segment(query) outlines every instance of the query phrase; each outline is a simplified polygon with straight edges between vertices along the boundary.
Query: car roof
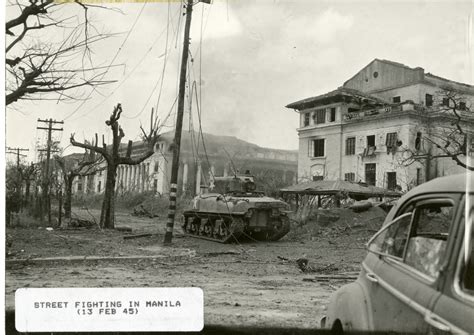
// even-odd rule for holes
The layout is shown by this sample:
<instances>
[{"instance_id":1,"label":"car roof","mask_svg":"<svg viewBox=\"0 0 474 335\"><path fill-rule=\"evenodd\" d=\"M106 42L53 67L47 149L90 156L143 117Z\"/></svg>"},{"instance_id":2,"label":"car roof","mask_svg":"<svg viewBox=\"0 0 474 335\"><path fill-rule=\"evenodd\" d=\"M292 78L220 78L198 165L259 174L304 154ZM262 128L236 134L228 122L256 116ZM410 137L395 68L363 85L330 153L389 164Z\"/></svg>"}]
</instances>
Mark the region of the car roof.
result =
<instances>
[{"instance_id":1,"label":"car roof","mask_svg":"<svg viewBox=\"0 0 474 335\"><path fill-rule=\"evenodd\" d=\"M457 193L466 192L467 183L466 185L467 177L469 179L470 183L469 187L471 191L474 190L474 173L470 173L469 177L467 176L466 172L461 174L453 175L442 177L437 178L422 184L405 194L405 195L410 197L417 194L424 193L442 192L453 193Z\"/></svg>"},{"instance_id":2,"label":"car roof","mask_svg":"<svg viewBox=\"0 0 474 335\"><path fill-rule=\"evenodd\" d=\"M460 174L436 178L420 185L409 191L400 198L387 215L386 219L384 222L384 226L393 219L394 214L402 204L409 199L417 195L433 193L465 193L467 186L467 178L469 178L469 189L470 193L474 193L474 173L469 173L469 177L464 173Z\"/></svg>"}]
</instances>

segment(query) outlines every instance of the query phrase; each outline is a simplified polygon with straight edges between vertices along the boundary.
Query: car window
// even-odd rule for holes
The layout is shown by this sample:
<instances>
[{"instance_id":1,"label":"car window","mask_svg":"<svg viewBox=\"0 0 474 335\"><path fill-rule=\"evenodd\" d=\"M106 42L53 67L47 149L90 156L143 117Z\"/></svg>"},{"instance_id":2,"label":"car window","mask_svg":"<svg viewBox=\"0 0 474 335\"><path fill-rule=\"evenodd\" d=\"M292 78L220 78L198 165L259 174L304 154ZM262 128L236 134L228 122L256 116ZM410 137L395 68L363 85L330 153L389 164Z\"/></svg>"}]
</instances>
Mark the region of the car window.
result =
<instances>
[{"instance_id":1,"label":"car window","mask_svg":"<svg viewBox=\"0 0 474 335\"><path fill-rule=\"evenodd\" d=\"M410 211L409 213L405 213L397 218L369 242L369 250L376 253L402 259L403 257L405 247L408 239L412 214Z\"/></svg>"},{"instance_id":2,"label":"car window","mask_svg":"<svg viewBox=\"0 0 474 335\"><path fill-rule=\"evenodd\" d=\"M464 268L463 274L461 278L462 278L461 288L467 293L473 296L474 296L474 247L472 241L470 250L471 249L469 261L467 265ZM473 239L471 235L471 237L471 242Z\"/></svg>"},{"instance_id":3,"label":"car window","mask_svg":"<svg viewBox=\"0 0 474 335\"><path fill-rule=\"evenodd\" d=\"M463 261L462 264L460 280L461 288L464 292L474 297L474 230L472 230L470 238L471 242L470 243L470 252L467 264ZM461 252L460 256L464 261L464 243L462 249L461 247ZM464 215L463 220L464 222Z\"/></svg>"},{"instance_id":4,"label":"car window","mask_svg":"<svg viewBox=\"0 0 474 335\"><path fill-rule=\"evenodd\" d=\"M410 235L408 240L404 262L410 266L433 279L438 277L444 259L446 246L449 232L453 216L453 205L450 203L430 203L416 207Z\"/></svg>"}]
</instances>

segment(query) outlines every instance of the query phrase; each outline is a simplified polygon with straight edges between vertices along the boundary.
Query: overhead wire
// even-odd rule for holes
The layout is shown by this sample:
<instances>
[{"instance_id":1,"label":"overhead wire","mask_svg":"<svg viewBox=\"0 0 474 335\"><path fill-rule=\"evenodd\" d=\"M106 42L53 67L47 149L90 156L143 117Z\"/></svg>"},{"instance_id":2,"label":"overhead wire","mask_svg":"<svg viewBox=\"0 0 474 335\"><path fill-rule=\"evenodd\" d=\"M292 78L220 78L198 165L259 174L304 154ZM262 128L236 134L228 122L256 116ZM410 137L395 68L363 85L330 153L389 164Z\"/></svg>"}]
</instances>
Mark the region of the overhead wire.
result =
<instances>
[{"instance_id":1,"label":"overhead wire","mask_svg":"<svg viewBox=\"0 0 474 335\"><path fill-rule=\"evenodd\" d=\"M124 46L135 27L139 19L140 18L147 3L147 0L145 0L145 1L133 23L124 40L120 46L103 74L101 75L100 80L102 80L106 74L107 74L111 67L113 63L116 59ZM66 120L73 115L81 108L82 108L89 97L91 96L95 89L93 88L89 93L88 95L77 108L65 117L64 120Z\"/></svg>"},{"instance_id":2,"label":"overhead wire","mask_svg":"<svg viewBox=\"0 0 474 335\"><path fill-rule=\"evenodd\" d=\"M125 77L114 90L110 93L99 103L86 113L79 116L80 117L84 116L89 113L96 110L99 107L113 95L117 92L117 91L131 76L139 67L143 62L151 51L152 51L154 47L158 42L168 28L168 24L161 32L153 42L149 49L148 49L138 62L134 67ZM179 9L177 13L178 15L179 11Z\"/></svg>"},{"instance_id":3,"label":"overhead wire","mask_svg":"<svg viewBox=\"0 0 474 335\"><path fill-rule=\"evenodd\" d=\"M166 68L168 58L168 54L170 50L168 49L170 18L170 4L168 1L168 12L167 17L166 34L166 38L164 52L164 58L163 67L162 71L160 75L157 79L155 84L153 87L140 112L133 116L129 117L124 115L123 117L127 119L134 119L141 115L145 109L148 103L152 97L159 83L160 84L160 88L156 105L155 109L158 116L158 109L163 87L164 79Z\"/></svg>"}]
</instances>

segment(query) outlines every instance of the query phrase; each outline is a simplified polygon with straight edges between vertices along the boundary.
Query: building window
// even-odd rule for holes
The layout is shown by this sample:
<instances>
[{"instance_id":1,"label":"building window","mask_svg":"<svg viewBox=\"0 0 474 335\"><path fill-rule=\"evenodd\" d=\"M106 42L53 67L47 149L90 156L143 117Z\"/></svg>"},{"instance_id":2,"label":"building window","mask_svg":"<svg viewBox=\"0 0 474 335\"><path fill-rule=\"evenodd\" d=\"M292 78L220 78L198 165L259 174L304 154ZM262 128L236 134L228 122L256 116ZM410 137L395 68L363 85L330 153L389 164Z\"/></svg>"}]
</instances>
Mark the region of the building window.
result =
<instances>
[{"instance_id":1,"label":"building window","mask_svg":"<svg viewBox=\"0 0 474 335\"><path fill-rule=\"evenodd\" d=\"M154 166L154 171L155 173L158 172L159 168L159 162L156 162Z\"/></svg>"},{"instance_id":2,"label":"building window","mask_svg":"<svg viewBox=\"0 0 474 335\"><path fill-rule=\"evenodd\" d=\"M368 136L367 137L367 147L375 147L375 135L370 135Z\"/></svg>"},{"instance_id":3,"label":"building window","mask_svg":"<svg viewBox=\"0 0 474 335\"><path fill-rule=\"evenodd\" d=\"M97 192L100 193L101 191L101 181L98 182Z\"/></svg>"},{"instance_id":4,"label":"building window","mask_svg":"<svg viewBox=\"0 0 474 335\"><path fill-rule=\"evenodd\" d=\"M314 181L318 181L323 180L323 176L316 175L312 177L313 182Z\"/></svg>"},{"instance_id":5,"label":"building window","mask_svg":"<svg viewBox=\"0 0 474 335\"><path fill-rule=\"evenodd\" d=\"M376 182L376 164L374 163L368 163L366 164L365 165L365 180L368 185L372 185L375 186Z\"/></svg>"},{"instance_id":6,"label":"building window","mask_svg":"<svg viewBox=\"0 0 474 335\"><path fill-rule=\"evenodd\" d=\"M420 185L421 183L421 168L417 168L416 171L416 185Z\"/></svg>"},{"instance_id":7,"label":"building window","mask_svg":"<svg viewBox=\"0 0 474 335\"><path fill-rule=\"evenodd\" d=\"M156 194L157 191L158 181L159 180L155 179L153 181L153 190Z\"/></svg>"},{"instance_id":8,"label":"building window","mask_svg":"<svg viewBox=\"0 0 474 335\"><path fill-rule=\"evenodd\" d=\"M449 107L449 98L443 98L442 101L442 105L448 107Z\"/></svg>"},{"instance_id":9,"label":"building window","mask_svg":"<svg viewBox=\"0 0 474 335\"><path fill-rule=\"evenodd\" d=\"M433 95L429 94L425 94L425 105L428 107L433 106Z\"/></svg>"},{"instance_id":10,"label":"building window","mask_svg":"<svg viewBox=\"0 0 474 335\"><path fill-rule=\"evenodd\" d=\"M393 103L400 103L401 101L401 97L399 96L394 97L392 99Z\"/></svg>"},{"instance_id":11,"label":"building window","mask_svg":"<svg viewBox=\"0 0 474 335\"><path fill-rule=\"evenodd\" d=\"M416 138L415 141L415 148L417 151L421 149L421 144L422 132L417 132Z\"/></svg>"},{"instance_id":12,"label":"building window","mask_svg":"<svg viewBox=\"0 0 474 335\"><path fill-rule=\"evenodd\" d=\"M312 146L312 150L310 152L312 157L324 157L325 155L325 139L317 139L310 141L310 142Z\"/></svg>"},{"instance_id":13,"label":"building window","mask_svg":"<svg viewBox=\"0 0 474 335\"><path fill-rule=\"evenodd\" d=\"M387 133L386 138L386 142L387 152L390 152L395 153L397 146L396 147L397 139L397 133L395 132L391 133Z\"/></svg>"},{"instance_id":14,"label":"building window","mask_svg":"<svg viewBox=\"0 0 474 335\"><path fill-rule=\"evenodd\" d=\"M77 186L77 190L78 192L82 192L83 190L83 184L82 183L78 183Z\"/></svg>"},{"instance_id":15,"label":"building window","mask_svg":"<svg viewBox=\"0 0 474 335\"><path fill-rule=\"evenodd\" d=\"M330 112L329 122L334 122L336 119L336 108L332 108L331 107Z\"/></svg>"},{"instance_id":16,"label":"building window","mask_svg":"<svg viewBox=\"0 0 474 335\"><path fill-rule=\"evenodd\" d=\"M461 110L466 110L466 102L459 102L459 104L458 108Z\"/></svg>"},{"instance_id":17,"label":"building window","mask_svg":"<svg viewBox=\"0 0 474 335\"><path fill-rule=\"evenodd\" d=\"M346 179L344 179L345 181L354 182L355 180L355 173L351 172L352 173L345 173L344 178Z\"/></svg>"},{"instance_id":18,"label":"building window","mask_svg":"<svg viewBox=\"0 0 474 335\"><path fill-rule=\"evenodd\" d=\"M387 172L387 188L390 190L395 190L397 186L397 181L396 172Z\"/></svg>"},{"instance_id":19,"label":"building window","mask_svg":"<svg viewBox=\"0 0 474 335\"><path fill-rule=\"evenodd\" d=\"M355 141L356 141L355 137L351 137L346 139L346 149L345 151L346 155L354 155L355 153Z\"/></svg>"},{"instance_id":20,"label":"building window","mask_svg":"<svg viewBox=\"0 0 474 335\"><path fill-rule=\"evenodd\" d=\"M326 122L326 110L324 109L320 109L315 111L315 118L316 124L321 124Z\"/></svg>"},{"instance_id":21,"label":"building window","mask_svg":"<svg viewBox=\"0 0 474 335\"><path fill-rule=\"evenodd\" d=\"M310 122L310 113L304 113L304 121L303 125L304 127L309 126Z\"/></svg>"}]
</instances>

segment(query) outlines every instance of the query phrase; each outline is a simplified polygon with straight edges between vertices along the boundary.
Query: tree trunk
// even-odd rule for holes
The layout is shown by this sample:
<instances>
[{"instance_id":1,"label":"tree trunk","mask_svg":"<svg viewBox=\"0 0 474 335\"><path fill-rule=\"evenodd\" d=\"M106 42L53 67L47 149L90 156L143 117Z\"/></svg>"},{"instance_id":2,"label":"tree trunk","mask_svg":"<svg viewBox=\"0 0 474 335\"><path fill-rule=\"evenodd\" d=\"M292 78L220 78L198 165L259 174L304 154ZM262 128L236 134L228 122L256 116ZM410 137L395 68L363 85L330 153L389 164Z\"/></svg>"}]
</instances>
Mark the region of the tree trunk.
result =
<instances>
[{"instance_id":1,"label":"tree trunk","mask_svg":"<svg viewBox=\"0 0 474 335\"><path fill-rule=\"evenodd\" d=\"M107 168L106 184L105 187L104 196L101 213L100 222L100 227L108 229L115 229L114 214L115 191L116 177L116 164L109 164Z\"/></svg>"},{"instance_id":2,"label":"tree trunk","mask_svg":"<svg viewBox=\"0 0 474 335\"><path fill-rule=\"evenodd\" d=\"M67 176L65 182L65 192L64 209L65 213L64 217L67 218L71 218L71 214L72 194L72 188L74 177L70 176Z\"/></svg>"}]
</instances>

